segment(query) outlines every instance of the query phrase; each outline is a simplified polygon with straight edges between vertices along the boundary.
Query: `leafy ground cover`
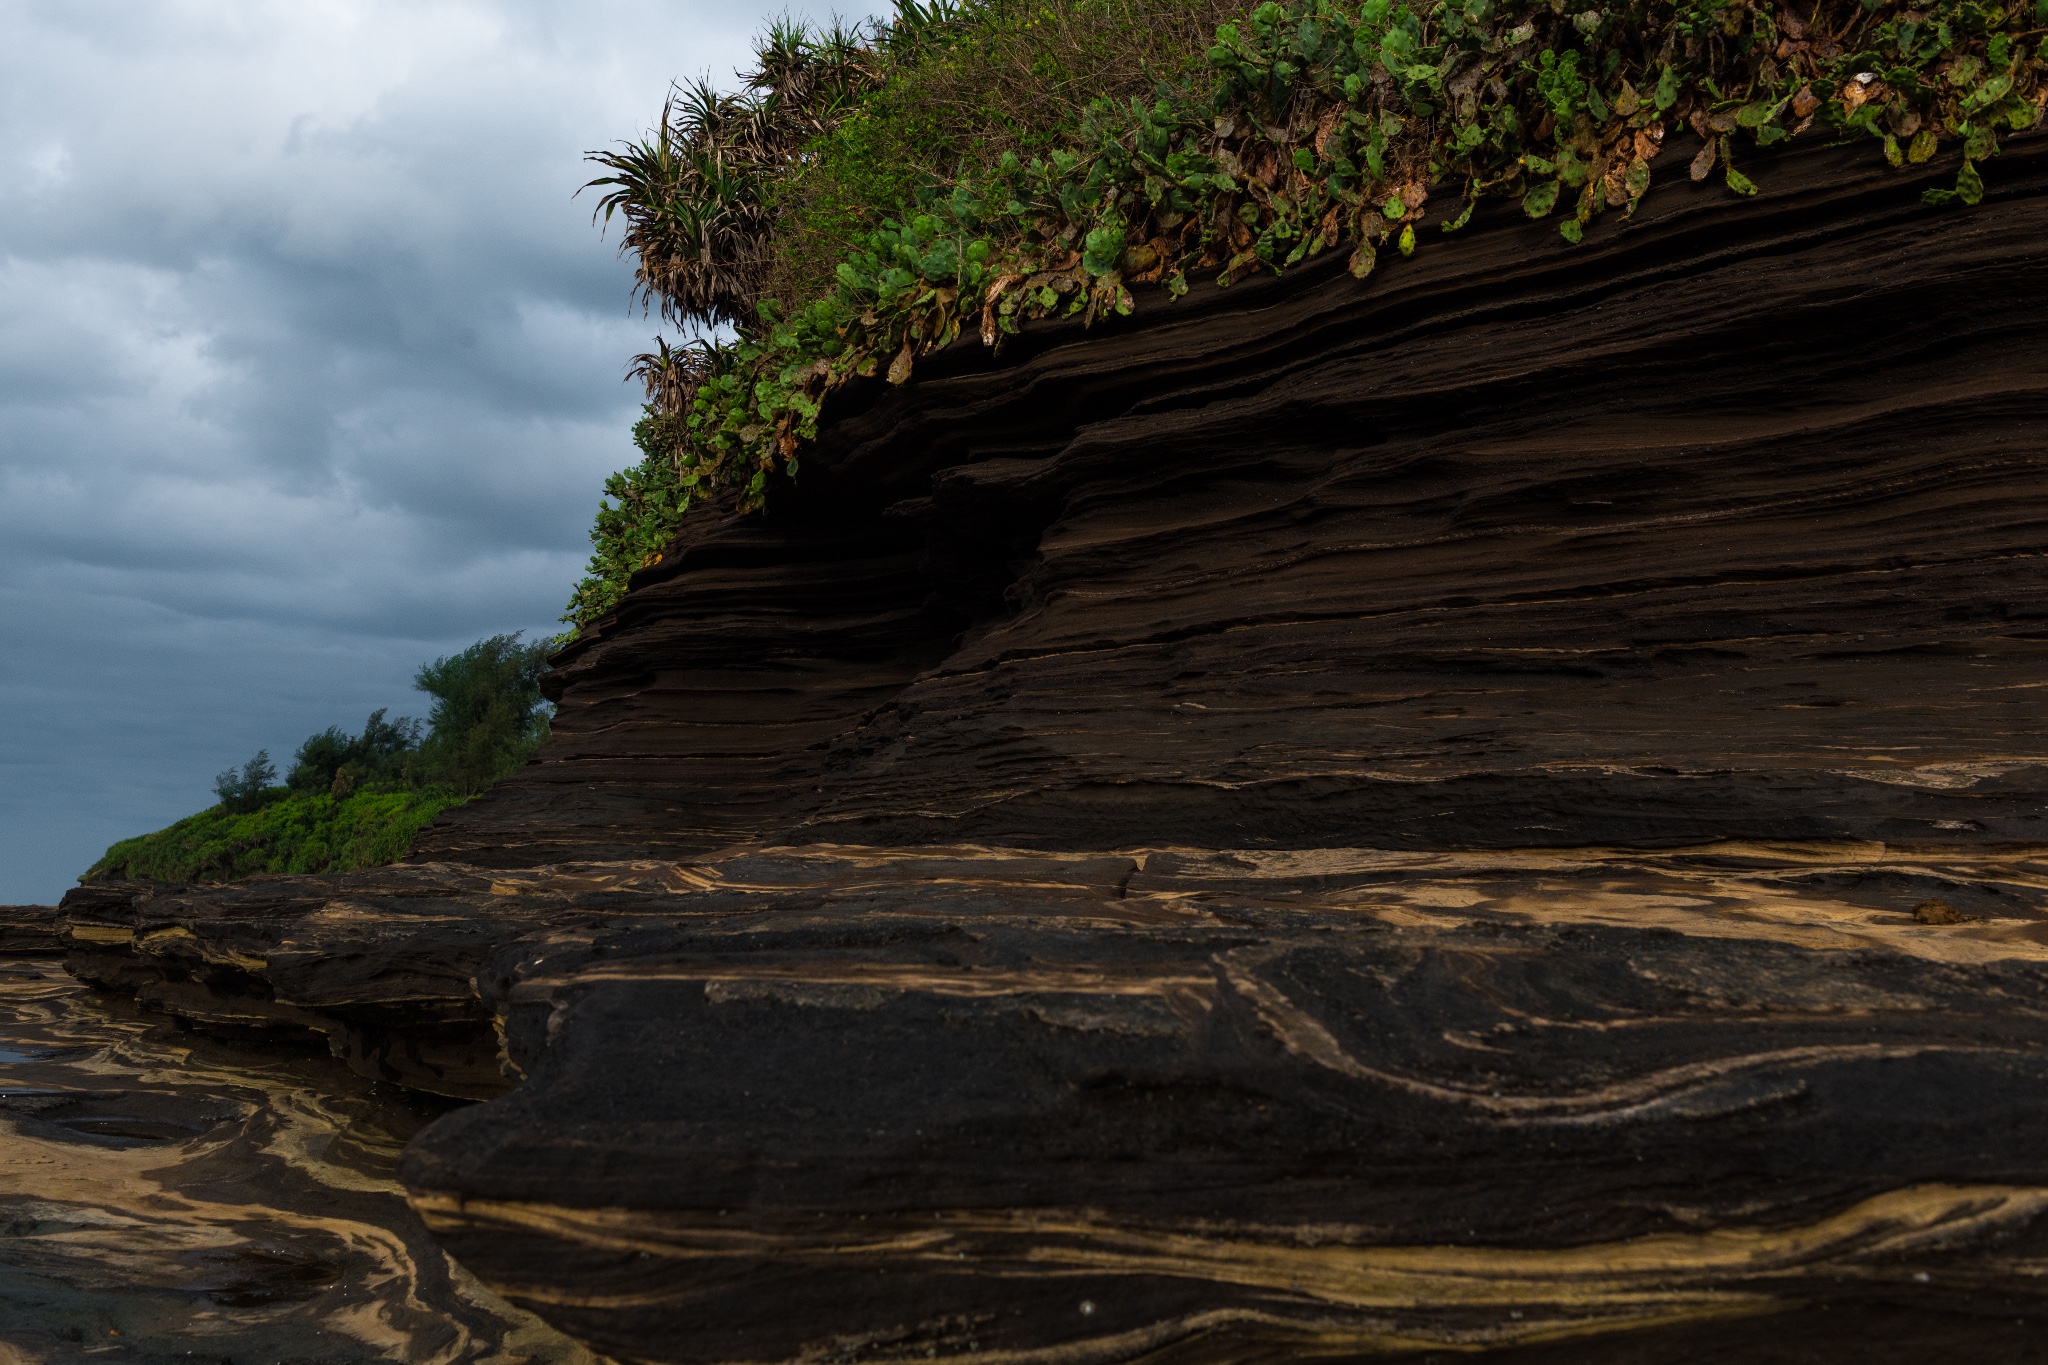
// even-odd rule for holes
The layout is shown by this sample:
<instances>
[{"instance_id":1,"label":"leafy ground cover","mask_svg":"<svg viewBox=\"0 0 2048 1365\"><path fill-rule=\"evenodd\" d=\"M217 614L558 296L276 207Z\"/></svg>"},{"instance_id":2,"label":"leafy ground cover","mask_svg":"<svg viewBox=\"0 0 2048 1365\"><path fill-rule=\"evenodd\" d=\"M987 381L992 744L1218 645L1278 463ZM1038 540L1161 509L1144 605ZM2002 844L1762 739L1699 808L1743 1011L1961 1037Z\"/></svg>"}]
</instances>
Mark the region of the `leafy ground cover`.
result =
<instances>
[{"instance_id":1,"label":"leafy ground cover","mask_svg":"<svg viewBox=\"0 0 2048 1365\"><path fill-rule=\"evenodd\" d=\"M281 786L266 750L215 777L218 804L159 831L116 843L80 880L140 878L182 882L220 881L267 873L325 873L387 864L404 858L419 830L440 812L472 798L523 765L549 733L547 707L538 688L550 643L523 644L516 635L499 635L423 666L414 685L434 699L427 723L374 711L359 734L333 726L306 738Z\"/></svg>"},{"instance_id":2,"label":"leafy ground cover","mask_svg":"<svg viewBox=\"0 0 2048 1365\"><path fill-rule=\"evenodd\" d=\"M139 878L178 882L223 881L267 873L326 873L387 864L404 857L419 830L439 812L468 799L442 788L396 789L359 792L339 798L329 794L282 791L252 811L232 811L222 804L186 818L162 830L114 844L86 875L86 881Z\"/></svg>"},{"instance_id":3,"label":"leafy ground cover","mask_svg":"<svg viewBox=\"0 0 2048 1365\"><path fill-rule=\"evenodd\" d=\"M1235 14L1209 0L905 0L894 21L860 32L772 27L741 92L680 91L648 139L602 154L600 217L621 220L645 304L683 328L729 327L730 340L660 348L634 362L649 399L634 436L643 460L608 481L589 570L563 619L586 623L618 600L632 571L657 561L688 508L709 499L758 510L779 480L793 479L831 393L860 377L910 382L920 357L969 335L992 347L1030 318L1075 317L1085 324L1179 296L1197 274L1228 282L1335 251L1364 279L1385 253L1425 249L1424 221L1456 232L1482 197L1508 198L1575 245L1599 215L1636 212L1665 139L1690 128L1702 145L1680 173L1754 195L1755 152L1803 136L1866 140L1896 167L1961 150L1954 186L1926 193L1930 207L1976 204L2002 137L2040 121L2046 0L2001 5L1972 0L1763 0L1522 0L1286 0Z\"/></svg>"}]
</instances>

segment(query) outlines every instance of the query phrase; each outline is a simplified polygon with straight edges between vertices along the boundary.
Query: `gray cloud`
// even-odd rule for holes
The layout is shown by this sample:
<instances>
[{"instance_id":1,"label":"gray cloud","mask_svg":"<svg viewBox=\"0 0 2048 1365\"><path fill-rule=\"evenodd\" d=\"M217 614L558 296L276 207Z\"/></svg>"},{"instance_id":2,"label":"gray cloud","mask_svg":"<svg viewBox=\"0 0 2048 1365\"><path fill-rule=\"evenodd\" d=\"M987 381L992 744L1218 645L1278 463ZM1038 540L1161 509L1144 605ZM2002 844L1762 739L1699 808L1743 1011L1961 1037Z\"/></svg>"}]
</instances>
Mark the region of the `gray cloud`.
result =
<instances>
[{"instance_id":1,"label":"gray cloud","mask_svg":"<svg viewBox=\"0 0 2048 1365\"><path fill-rule=\"evenodd\" d=\"M655 327L626 306L629 270L592 229L581 153L645 129L672 78L731 72L774 5L649 0L159 0L151 4L0 0L0 475L0 901L54 899L113 839L156 828L209 802L211 774L262 747L284 756L309 732L384 707L420 709L408 681L418 663L500 630L548 631L580 570L603 474L629 462L634 398L619 376Z\"/></svg>"}]
</instances>

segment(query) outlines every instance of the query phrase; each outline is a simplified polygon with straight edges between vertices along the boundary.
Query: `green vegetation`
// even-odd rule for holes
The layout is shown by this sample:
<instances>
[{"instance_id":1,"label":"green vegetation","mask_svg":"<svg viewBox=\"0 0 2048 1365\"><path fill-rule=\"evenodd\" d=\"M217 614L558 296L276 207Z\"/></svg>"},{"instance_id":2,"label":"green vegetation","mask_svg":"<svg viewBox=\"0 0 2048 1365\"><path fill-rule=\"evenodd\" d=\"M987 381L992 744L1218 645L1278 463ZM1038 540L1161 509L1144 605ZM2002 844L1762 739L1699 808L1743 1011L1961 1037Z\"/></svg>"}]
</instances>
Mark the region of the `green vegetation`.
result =
<instances>
[{"instance_id":1,"label":"green vegetation","mask_svg":"<svg viewBox=\"0 0 2048 1365\"><path fill-rule=\"evenodd\" d=\"M548 733L547 709L538 686L550 645L522 643L516 635L499 635L419 668L414 685L434 698L427 726L406 717L388 722L382 709L370 714L360 735L331 726L302 743L283 786L266 750L215 778L220 804L157 832L115 843L81 881L141 878L185 882L229 880L266 873L323 873L387 864L404 857L419 830L440 812L469 799L523 765Z\"/></svg>"},{"instance_id":2,"label":"green vegetation","mask_svg":"<svg viewBox=\"0 0 2048 1365\"><path fill-rule=\"evenodd\" d=\"M299 748L286 785L292 792L303 794L326 793L344 797L357 788L370 783L397 783L410 785L418 770L416 760L419 741L419 723L403 716L393 723L385 720L386 711L381 708L369 715L362 734L352 736L335 726L309 737Z\"/></svg>"},{"instance_id":3,"label":"green vegetation","mask_svg":"<svg viewBox=\"0 0 2048 1365\"><path fill-rule=\"evenodd\" d=\"M2001 137L2040 120L2046 0L2003 5L1970 0L1802 0L1786 10L1748 0L1413 0L1271 0L1235 17L1204 0L903 0L895 20L857 34L772 27L741 92L683 91L647 140L599 155L602 219L622 218L643 300L681 327L731 326L732 341L660 349L634 362L649 399L635 436L643 461L608 483L589 572L563 619L586 622L618 600L632 571L657 560L691 502L713 499L758 510L777 480L792 479L829 395L860 376L907 383L920 356L976 333L992 347L1030 318L1096 319L1184 293L1194 272L1224 283L1338 250L1362 279L1388 250L1413 255L1426 222L1455 232L1484 197L1514 200L1532 219L1558 216L1561 241L1575 245L1600 214L1636 212L1665 138L1689 127L1704 140L1685 173L1743 196L1757 193L1755 152L1803 136L1873 140L1895 167L1961 150L1954 186L1925 194L1930 206L1978 203Z\"/></svg>"},{"instance_id":4,"label":"green vegetation","mask_svg":"<svg viewBox=\"0 0 2048 1365\"><path fill-rule=\"evenodd\" d=\"M277 776L267 750L260 750L238 770L230 768L215 777L215 791L222 809L230 813L241 814L259 809L264 803L268 791Z\"/></svg>"},{"instance_id":5,"label":"green vegetation","mask_svg":"<svg viewBox=\"0 0 2048 1365\"><path fill-rule=\"evenodd\" d=\"M516 635L502 635L481 641L460 653L421 667L414 684L433 698L426 736L416 750L415 780L442 786L466 797L477 793L521 767L548 735L548 711L538 683L551 648L549 641L523 645Z\"/></svg>"},{"instance_id":6,"label":"green vegetation","mask_svg":"<svg viewBox=\"0 0 2048 1365\"><path fill-rule=\"evenodd\" d=\"M115 843L82 880L89 881L142 878L176 882L223 881L267 873L325 873L389 864L405 856L419 830L439 812L465 799L441 788L365 790L340 799L326 793L274 791L267 802L254 811L236 812L221 805L186 818L160 831Z\"/></svg>"}]
</instances>

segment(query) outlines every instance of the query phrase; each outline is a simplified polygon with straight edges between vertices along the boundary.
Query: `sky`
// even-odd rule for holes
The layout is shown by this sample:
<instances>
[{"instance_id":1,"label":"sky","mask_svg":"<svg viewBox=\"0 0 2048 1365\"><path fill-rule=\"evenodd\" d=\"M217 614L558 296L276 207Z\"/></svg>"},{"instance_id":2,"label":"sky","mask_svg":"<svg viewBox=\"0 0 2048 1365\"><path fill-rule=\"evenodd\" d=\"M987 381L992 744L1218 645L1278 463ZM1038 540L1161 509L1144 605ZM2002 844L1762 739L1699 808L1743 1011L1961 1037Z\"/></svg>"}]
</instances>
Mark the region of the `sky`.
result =
<instances>
[{"instance_id":1,"label":"sky","mask_svg":"<svg viewBox=\"0 0 2048 1365\"><path fill-rule=\"evenodd\" d=\"M421 715L426 700L409 685L418 665L499 632L550 634L588 554L587 533L607 473L629 463L637 396L621 376L659 327L629 304L630 266L592 224L585 152L646 131L671 81L707 74L727 85L771 14L823 19L832 5L684 0L0 0L0 643L0 903L53 903L114 840L153 830L213 803L212 776L265 748L282 769L306 735L336 723L354 731L373 708Z\"/></svg>"}]
</instances>

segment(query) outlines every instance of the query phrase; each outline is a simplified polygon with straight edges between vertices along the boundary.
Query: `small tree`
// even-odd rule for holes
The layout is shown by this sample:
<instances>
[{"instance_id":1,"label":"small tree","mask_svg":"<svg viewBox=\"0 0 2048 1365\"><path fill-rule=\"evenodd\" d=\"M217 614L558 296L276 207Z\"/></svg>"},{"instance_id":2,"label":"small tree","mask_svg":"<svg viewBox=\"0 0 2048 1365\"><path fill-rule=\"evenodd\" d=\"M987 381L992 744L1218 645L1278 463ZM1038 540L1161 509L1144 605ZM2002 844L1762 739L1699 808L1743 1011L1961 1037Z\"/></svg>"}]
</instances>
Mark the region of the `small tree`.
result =
<instances>
[{"instance_id":1,"label":"small tree","mask_svg":"<svg viewBox=\"0 0 2048 1365\"><path fill-rule=\"evenodd\" d=\"M337 774L349 760L355 738L336 726L330 726L325 730L310 736L299 747L286 783L293 791L309 794L327 790Z\"/></svg>"},{"instance_id":2,"label":"small tree","mask_svg":"<svg viewBox=\"0 0 2048 1365\"><path fill-rule=\"evenodd\" d=\"M260 750L238 770L231 768L216 775L215 791L223 807L231 813L245 813L262 807L269 789L276 780L277 774L266 750Z\"/></svg>"},{"instance_id":3,"label":"small tree","mask_svg":"<svg viewBox=\"0 0 2048 1365\"><path fill-rule=\"evenodd\" d=\"M523 643L517 633L490 637L453 656L443 657L419 669L414 685L435 699L430 715L430 732L419 748L419 768L425 777L468 796L520 768L547 735L549 709L538 684L550 649L548 642Z\"/></svg>"},{"instance_id":4,"label":"small tree","mask_svg":"<svg viewBox=\"0 0 2048 1365\"><path fill-rule=\"evenodd\" d=\"M387 722L382 707L369 715L361 735L352 735L334 726L309 737L299 748L287 784L295 791L310 793L326 791L340 798L365 783L403 780L407 761L413 755L420 738L420 722L404 717Z\"/></svg>"}]
</instances>

